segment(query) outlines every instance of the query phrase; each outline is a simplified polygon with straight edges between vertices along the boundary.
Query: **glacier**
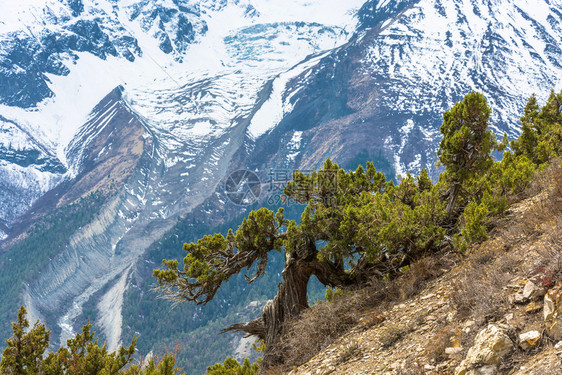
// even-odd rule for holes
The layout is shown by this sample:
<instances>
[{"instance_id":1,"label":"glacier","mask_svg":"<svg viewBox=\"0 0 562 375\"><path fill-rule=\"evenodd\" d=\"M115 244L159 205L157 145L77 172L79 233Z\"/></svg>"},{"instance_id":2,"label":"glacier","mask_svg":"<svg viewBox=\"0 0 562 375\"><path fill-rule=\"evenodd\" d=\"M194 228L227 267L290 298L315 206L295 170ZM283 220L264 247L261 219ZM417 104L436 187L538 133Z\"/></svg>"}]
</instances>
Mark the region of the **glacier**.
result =
<instances>
[{"instance_id":1,"label":"glacier","mask_svg":"<svg viewBox=\"0 0 562 375\"><path fill-rule=\"evenodd\" d=\"M357 21L354 14L363 1L294 1L290 4L273 0L245 1L102 1L78 2L83 5L77 9L63 1L27 1L2 3L3 14L0 18L0 60L9 68L0 68L6 86L0 89L0 115L43 142L46 149L69 171L51 176L48 172L35 171L35 190L17 209L5 207L0 219L9 222L29 208L34 201L61 181L75 176L80 165L71 165L67 159L69 143L77 136L79 128L88 121L92 108L116 87L123 86L125 99L133 109L166 138L170 148L174 142L198 142L228 130L234 119L248 113L256 102L258 94L266 83L305 59L308 55L335 48L351 37ZM20 80L26 85L18 89L19 101L13 102L12 78ZM188 38L177 30L183 19L190 24ZM0 165L3 174L18 174L13 165ZM44 98L29 99L40 86L45 88ZM43 69L29 82L22 78L31 71ZM168 167L181 158L188 160L184 156L167 156ZM30 55L21 57L22 40ZM173 49L162 48L163 41L169 41ZM88 38L88 33L99 29L99 35ZM198 103L196 108L187 109L187 102Z\"/></svg>"},{"instance_id":2,"label":"glacier","mask_svg":"<svg viewBox=\"0 0 562 375\"><path fill-rule=\"evenodd\" d=\"M139 168L119 193L109 200L91 223L74 234L60 254L26 288L24 300L29 301L31 310L56 315L61 332L60 344L73 335L73 327L84 303L112 280L120 281L100 298L101 315L98 322L112 351L120 344L120 306L132 265L141 258L145 248L170 229L177 220L206 200L227 172L229 161L246 140L255 140L276 126L291 105L281 97L288 82L318 62L327 53L352 38L358 21L355 13L364 1L276 1L272 0L228 1L101 1L86 2L75 9L61 1L11 3L12 9L0 25L0 58L12 63L11 71L4 72L7 82L27 72L16 63L13 51L20 47L20 39L29 38L34 50L41 51L45 41L56 39L62 51L50 55L45 72L20 91L0 90L0 115L44 141L45 149L66 168L36 193L35 200L58 183L80 178L88 164L103 157L113 145L94 147L97 155L87 155L99 137L111 137L118 117L141 122L150 147L145 149ZM37 98L27 94L25 90L44 83L46 87ZM118 86L120 99L105 96ZM99 39L88 40L89 33L95 33ZM189 36L175 32L181 27Z\"/></svg>"}]
</instances>

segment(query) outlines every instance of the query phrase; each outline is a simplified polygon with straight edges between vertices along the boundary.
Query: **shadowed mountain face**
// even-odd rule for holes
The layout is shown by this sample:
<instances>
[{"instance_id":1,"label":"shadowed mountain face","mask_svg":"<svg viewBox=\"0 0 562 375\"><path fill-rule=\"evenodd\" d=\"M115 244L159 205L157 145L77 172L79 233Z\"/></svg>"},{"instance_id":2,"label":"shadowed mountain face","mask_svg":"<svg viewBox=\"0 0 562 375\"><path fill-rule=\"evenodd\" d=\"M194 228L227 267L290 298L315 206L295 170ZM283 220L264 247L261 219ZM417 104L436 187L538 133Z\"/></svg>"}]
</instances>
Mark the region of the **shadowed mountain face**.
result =
<instances>
[{"instance_id":1,"label":"shadowed mountain face","mask_svg":"<svg viewBox=\"0 0 562 375\"><path fill-rule=\"evenodd\" d=\"M345 164L362 152L362 160L374 160L378 168L396 174L417 173L421 167L434 168L443 112L473 89L484 92L493 110L492 127L500 137L504 131L513 137L518 133L518 119L528 98L535 92L544 100L549 90L561 87L559 58L562 46L559 36L562 32L561 4L557 2L526 4L509 1L501 2L502 6L492 6L486 2L468 1L395 1L393 10L377 11L380 2L367 2L361 10L362 29L352 41L321 60L319 64L290 83L287 92L288 101L294 103L292 110L280 123L260 151L271 156L268 160L276 160L297 131L301 144L306 145L296 158L297 164L307 169L331 157Z\"/></svg>"},{"instance_id":2,"label":"shadowed mountain face","mask_svg":"<svg viewBox=\"0 0 562 375\"><path fill-rule=\"evenodd\" d=\"M177 249L160 250L179 257L181 242L247 211L229 202L225 189L228 174L239 169L255 170L265 186L269 170L311 169L330 157L348 168L372 159L377 168L392 176L427 168L434 172L442 113L471 90L483 91L493 109L493 128L499 133L518 134L518 118L530 94L546 95L551 87L561 89L562 2L541 0L530 5L514 0L500 2L427 0L413 1L351 1L344 6L340 0L292 1L281 7L270 1L101 1L99 7L88 1L31 2L0 18L0 193L0 236L5 253L0 256L1 272L8 271L13 248L22 249L38 230L33 225L49 214L59 212L99 191L105 199L91 208L84 225L70 228L39 273L18 277L18 290L35 317L43 317L62 341L72 333L88 309L111 349L135 330L142 335L153 335L131 320L156 321L153 295L149 292L151 281L147 268L157 267L147 253L155 254L160 243L177 243ZM239 312L228 309L239 301L225 296L214 320ZM186 307L185 314L206 325L205 311ZM249 295L246 285L233 285L232 295ZM175 337L192 335L179 329Z\"/></svg>"},{"instance_id":3,"label":"shadowed mountain face","mask_svg":"<svg viewBox=\"0 0 562 375\"><path fill-rule=\"evenodd\" d=\"M56 185L61 180L60 176L66 172L66 168L44 143L16 123L0 116L0 213L0 222L8 223L14 221L20 215L26 212L32 203ZM0 226L0 238L3 239L8 228Z\"/></svg>"}]
</instances>

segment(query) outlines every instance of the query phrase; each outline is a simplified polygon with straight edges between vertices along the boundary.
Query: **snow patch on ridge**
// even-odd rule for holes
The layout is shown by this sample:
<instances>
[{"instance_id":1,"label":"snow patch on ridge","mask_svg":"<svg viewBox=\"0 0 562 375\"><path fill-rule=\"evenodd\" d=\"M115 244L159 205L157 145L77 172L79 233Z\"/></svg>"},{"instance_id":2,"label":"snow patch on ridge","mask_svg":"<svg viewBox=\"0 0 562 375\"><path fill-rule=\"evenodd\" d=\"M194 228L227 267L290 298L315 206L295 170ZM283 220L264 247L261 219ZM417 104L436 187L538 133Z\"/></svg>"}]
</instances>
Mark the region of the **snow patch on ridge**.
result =
<instances>
[{"instance_id":1,"label":"snow patch on ridge","mask_svg":"<svg viewBox=\"0 0 562 375\"><path fill-rule=\"evenodd\" d=\"M290 102L283 97L289 81L317 64L328 53L324 53L300 64L294 67L288 71L280 74L273 82L272 91L268 99L260 108L253 117L250 125L248 128L248 132L251 137L255 139L265 134L272 129L277 126L286 114L291 112L293 108Z\"/></svg>"},{"instance_id":2,"label":"snow patch on ridge","mask_svg":"<svg viewBox=\"0 0 562 375\"><path fill-rule=\"evenodd\" d=\"M1 209L0 219L7 222L15 219L18 215L22 214L38 199L44 194L56 186L61 180L61 175L45 171L41 171L33 166L25 167L12 163L0 160L0 198L0 211ZM17 195L15 200L9 193L16 190Z\"/></svg>"},{"instance_id":3,"label":"snow patch on ridge","mask_svg":"<svg viewBox=\"0 0 562 375\"><path fill-rule=\"evenodd\" d=\"M121 344L122 322L123 317L121 311L129 273L132 266L125 270L117 282L101 299L97 306L100 312L99 321L104 334L107 340L108 351L116 351Z\"/></svg>"},{"instance_id":4,"label":"snow patch on ridge","mask_svg":"<svg viewBox=\"0 0 562 375\"><path fill-rule=\"evenodd\" d=\"M291 139L287 144L287 148L290 152L287 156L288 161L294 161L299 154L300 152L301 144L303 135L303 131L295 131Z\"/></svg>"}]
</instances>

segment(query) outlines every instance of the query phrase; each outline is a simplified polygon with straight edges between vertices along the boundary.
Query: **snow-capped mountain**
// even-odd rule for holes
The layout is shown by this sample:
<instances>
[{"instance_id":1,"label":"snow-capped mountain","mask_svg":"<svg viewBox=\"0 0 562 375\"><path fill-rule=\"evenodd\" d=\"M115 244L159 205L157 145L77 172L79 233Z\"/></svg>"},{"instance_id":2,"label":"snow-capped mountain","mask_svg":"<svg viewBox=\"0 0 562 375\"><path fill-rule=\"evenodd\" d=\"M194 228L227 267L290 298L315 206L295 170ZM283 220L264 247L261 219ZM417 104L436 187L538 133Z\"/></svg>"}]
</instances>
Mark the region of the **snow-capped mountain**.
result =
<instances>
[{"instance_id":1,"label":"snow-capped mountain","mask_svg":"<svg viewBox=\"0 0 562 375\"><path fill-rule=\"evenodd\" d=\"M562 0L484 0L61 0L0 2L0 241L7 237L6 248L16 241L23 221L30 223L44 211L67 205L98 190L108 198L88 224L75 230L42 273L25 278L24 299L36 316L48 317L48 324L61 328L60 340L69 336L85 303L94 298L99 312L98 321L111 349L121 341L123 297L147 248L183 219L190 216L206 222L226 221L231 213L241 211L229 204L222 191L224 178L234 169L249 168L267 173L270 168L312 168L329 156L344 165L373 160L376 167L394 176L434 166L443 112L472 89L484 92L493 108L493 129L514 136L518 131L517 121L530 94L536 93L543 100L550 89L562 90Z\"/></svg>"},{"instance_id":2,"label":"snow-capped mountain","mask_svg":"<svg viewBox=\"0 0 562 375\"><path fill-rule=\"evenodd\" d=\"M0 112L5 119L41 140L50 154L69 170L67 176L75 174L78 167L67 162L67 147L96 104L117 86L122 86L132 108L148 120L170 140L161 147L182 143L183 136L194 142L232 126L233 120L251 112L265 83L305 59L308 55L333 48L351 37L355 23L352 11L362 4L359 0L350 1L343 5L334 0L329 3L317 1L303 4L269 1L59 1L45 1L4 2L0 28ZM3 208L0 220L6 221L23 213L31 203L61 180L61 175L54 176L36 168L30 178L30 200ZM14 170L13 163L4 162L0 168ZM18 201L17 193L12 200L9 195L4 202ZM323 11L324 6L330 6L334 13ZM170 155L166 162L170 163L178 157ZM190 109L186 103L193 103L196 107Z\"/></svg>"},{"instance_id":3,"label":"snow-capped mountain","mask_svg":"<svg viewBox=\"0 0 562 375\"><path fill-rule=\"evenodd\" d=\"M345 161L352 159L359 149L367 158L379 161L379 167L398 174L417 171L424 166L432 169L435 162L442 114L471 90L483 91L492 109L492 127L500 136L505 131L512 137L518 134L518 120L528 98L534 93L543 101L551 89L560 90L562 86L562 1L527 2L514 0L496 1L455 0L424 0L420 1L368 1L360 11L361 26L356 38L324 59L290 88L286 94L293 101L300 99L276 129L276 138L291 139L290 129L303 132L302 142L308 144L296 160L302 165L312 166L329 156ZM273 148L269 144L264 152Z\"/></svg>"},{"instance_id":4,"label":"snow-capped mountain","mask_svg":"<svg viewBox=\"0 0 562 375\"><path fill-rule=\"evenodd\" d=\"M26 219L40 216L41 210L67 205L97 190L110 196L90 224L75 232L43 272L26 280L24 298L34 315L55 318L54 324L62 328L61 343L72 333L74 321L86 301L117 277L126 282L135 263L150 244L159 238L181 218L214 195L215 188L226 175L236 154L274 127L288 109L280 100L288 81L318 63L319 59L351 38L357 23L356 11L363 1L289 1L259 0L254 1L108 1L70 2L62 1L10 3L11 11L2 21L2 86L0 90L0 112L7 121L42 140L46 152L60 168L46 171L37 163L28 166L43 183L32 198L22 203L18 191L24 184L5 191L8 202L18 202L17 210L8 205L2 211L6 230L14 237L20 233L10 226L38 198L59 183L58 187L37 201ZM120 342L120 304L110 303L99 318L110 347L114 347ZM100 302L122 300L124 289L111 288L100 297ZM10 182L14 162L5 158L0 167Z\"/></svg>"}]
</instances>

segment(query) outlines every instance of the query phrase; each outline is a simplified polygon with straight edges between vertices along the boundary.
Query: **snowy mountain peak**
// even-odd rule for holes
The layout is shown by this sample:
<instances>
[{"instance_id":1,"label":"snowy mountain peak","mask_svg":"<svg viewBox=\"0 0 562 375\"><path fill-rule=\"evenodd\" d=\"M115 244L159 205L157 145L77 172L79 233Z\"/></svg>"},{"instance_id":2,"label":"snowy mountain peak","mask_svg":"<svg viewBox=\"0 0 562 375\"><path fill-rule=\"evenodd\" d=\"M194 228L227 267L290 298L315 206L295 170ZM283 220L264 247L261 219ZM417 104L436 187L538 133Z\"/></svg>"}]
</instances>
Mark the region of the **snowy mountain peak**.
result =
<instances>
[{"instance_id":1,"label":"snowy mountain peak","mask_svg":"<svg viewBox=\"0 0 562 375\"><path fill-rule=\"evenodd\" d=\"M210 1L180 0L54 0L42 1L25 0L3 4L0 22L0 115L40 141L46 152L72 173L65 176L72 178L79 166L68 164L69 143L78 136L80 127L89 122L92 110L104 97L118 86L123 87L123 97L151 130L160 137L160 152L168 167L175 165L191 165L194 153L207 147L251 115L256 105L263 101L267 84L311 55L324 52L342 44L350 38L357 22L356 11L364 0L354 0L343 3L338 0L222 0ZM264 127L256 121L249 133L256 136L279 122L278 118ZM50 182L36 194L35 198L54 185ZM61 181L60 173L54 180L49 177L49 181ZM45 171L37 170L39 177Z\"/></svg>"}]
</instances>

